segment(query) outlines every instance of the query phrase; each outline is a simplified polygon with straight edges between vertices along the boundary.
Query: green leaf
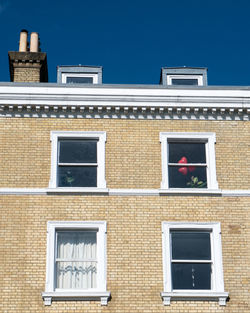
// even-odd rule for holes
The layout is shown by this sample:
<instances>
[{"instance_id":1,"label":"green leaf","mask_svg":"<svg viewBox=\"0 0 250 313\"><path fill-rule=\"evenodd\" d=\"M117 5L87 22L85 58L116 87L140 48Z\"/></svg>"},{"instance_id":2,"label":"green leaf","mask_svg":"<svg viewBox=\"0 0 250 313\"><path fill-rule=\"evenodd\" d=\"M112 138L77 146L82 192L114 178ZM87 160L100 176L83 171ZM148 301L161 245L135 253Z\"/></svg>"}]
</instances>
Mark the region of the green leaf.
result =
<instances>
[{"instance_id":1,"label":"green leaf","mask_svg":"<svg viewBox=\"0 0 250 313\"><path fill-rule=\"evenodd\" d=\"M194 177L193 181L195 185L197 182L198 184L198 177Z\"/></svg>"}]
</instances>

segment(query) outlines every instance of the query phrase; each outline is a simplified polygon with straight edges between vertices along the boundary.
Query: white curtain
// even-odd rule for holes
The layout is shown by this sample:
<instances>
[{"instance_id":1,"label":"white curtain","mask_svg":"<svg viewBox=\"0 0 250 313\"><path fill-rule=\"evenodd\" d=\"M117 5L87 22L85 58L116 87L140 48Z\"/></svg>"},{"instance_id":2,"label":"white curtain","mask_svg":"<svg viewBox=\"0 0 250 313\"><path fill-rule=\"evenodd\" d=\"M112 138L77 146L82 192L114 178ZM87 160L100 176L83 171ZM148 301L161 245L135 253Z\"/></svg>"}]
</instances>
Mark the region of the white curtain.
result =
<instances>
[{"instance_id":1,"label":"white curtain","mask_svg":"<svg viewBox=\"0 0 250 313\"><path fill-rule=\"evenodd\" d=\"M85 289L96 288L97 263L96 260L96 232L92 231L63 231L61 232L57 232L57 247L56 270L56 280L57 288L66 289Z\"/></svg>"}]
</instances>

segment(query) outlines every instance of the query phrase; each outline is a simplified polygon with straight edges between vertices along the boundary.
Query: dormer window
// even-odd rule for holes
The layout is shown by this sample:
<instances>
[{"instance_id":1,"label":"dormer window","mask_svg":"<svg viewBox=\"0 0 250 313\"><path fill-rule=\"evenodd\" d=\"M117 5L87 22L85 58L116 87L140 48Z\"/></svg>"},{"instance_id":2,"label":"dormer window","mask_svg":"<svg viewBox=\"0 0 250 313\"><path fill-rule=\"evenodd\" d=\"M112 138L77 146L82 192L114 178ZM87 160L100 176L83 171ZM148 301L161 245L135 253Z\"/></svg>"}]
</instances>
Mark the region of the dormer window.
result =
<instances>
[{"instance_id":1,"label":"dormer window","mask_svg":"<svg viewBox=\"0 0 250 313\"><path fill-rule=\"evenodd\" d=\"M207 85L207 69L205 68L191 68L183 67L181 68L162 68L161 78L161 82L163 85L182 86L203 86Z\"/></svg>"},{"instance_id":2,"label":"dormer window","mask_svg":"<svg viewBox=\"0 0 250 313\"><path fill-rule=\"evenodd\" d=\"M59 66L57 72L57 79L58 83L75 84L101 84L102 82L102 67L80 66Z\"/></svg>"}]
</instances>

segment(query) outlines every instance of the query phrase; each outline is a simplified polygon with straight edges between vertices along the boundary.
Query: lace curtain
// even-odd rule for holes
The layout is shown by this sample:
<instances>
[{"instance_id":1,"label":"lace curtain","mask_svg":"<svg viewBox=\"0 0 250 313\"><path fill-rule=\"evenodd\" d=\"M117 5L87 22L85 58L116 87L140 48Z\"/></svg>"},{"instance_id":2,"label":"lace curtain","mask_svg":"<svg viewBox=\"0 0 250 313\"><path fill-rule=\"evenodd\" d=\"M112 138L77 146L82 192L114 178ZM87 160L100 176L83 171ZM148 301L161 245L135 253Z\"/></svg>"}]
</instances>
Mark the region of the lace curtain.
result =
<instances>
[{"instance_id":1,"label":"lace curtain","mask_svg":"<svg viewBox=\"0 0 250 313\"><path fill-rule=\"evenodd\" d=\"M57 245L56 268L56 288L63 289L85 289L96 288L97 263L96 256L96 231L61 231L57 233Z\"/></svg>"}]
</instances>

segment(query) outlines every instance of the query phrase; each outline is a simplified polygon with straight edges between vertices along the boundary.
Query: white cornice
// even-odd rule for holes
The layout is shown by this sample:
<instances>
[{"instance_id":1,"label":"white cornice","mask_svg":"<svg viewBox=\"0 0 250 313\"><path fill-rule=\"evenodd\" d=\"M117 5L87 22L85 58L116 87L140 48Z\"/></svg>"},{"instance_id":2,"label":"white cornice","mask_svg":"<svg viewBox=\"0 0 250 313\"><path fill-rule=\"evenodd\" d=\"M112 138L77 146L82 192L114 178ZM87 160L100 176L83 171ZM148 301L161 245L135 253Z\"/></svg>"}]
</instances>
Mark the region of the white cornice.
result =
<instances>
[{"instance_id":1,"label":"white cornice","mask_svg":"<svg viewBox=\"0 0 250 313\"><path fill-rule=\"evenodd\" d=\"M250 120L250 89L221 89L217 88L213 89L200 88L194 89L158 88L136 87L132 88L120 87L80 87L45 86L28 86L8 85L4 86L0 85L0 116L31 117L62 117L112 118L169 119L199 119L222 120Z\"/></svg>"}]
</instances>

